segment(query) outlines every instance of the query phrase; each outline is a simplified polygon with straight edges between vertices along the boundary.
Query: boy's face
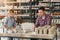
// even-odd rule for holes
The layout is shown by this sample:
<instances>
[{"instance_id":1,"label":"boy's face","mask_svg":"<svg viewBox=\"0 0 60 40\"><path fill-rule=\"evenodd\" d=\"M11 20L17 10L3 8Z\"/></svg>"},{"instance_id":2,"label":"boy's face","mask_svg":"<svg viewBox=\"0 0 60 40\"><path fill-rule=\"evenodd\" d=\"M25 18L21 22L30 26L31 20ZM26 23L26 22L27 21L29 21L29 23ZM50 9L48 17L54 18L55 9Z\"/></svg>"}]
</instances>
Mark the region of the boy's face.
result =
<instances>
[{"instance_id":1,"label":"boy's face","mask_svg":"<svg viewBox=\"0 0 60 40\"><path fill-rule=\"evenodd\" d=\"M14 17L14 13L12 12L10 12L9 15L10 17Z\"/></svg>"}]
</instances>

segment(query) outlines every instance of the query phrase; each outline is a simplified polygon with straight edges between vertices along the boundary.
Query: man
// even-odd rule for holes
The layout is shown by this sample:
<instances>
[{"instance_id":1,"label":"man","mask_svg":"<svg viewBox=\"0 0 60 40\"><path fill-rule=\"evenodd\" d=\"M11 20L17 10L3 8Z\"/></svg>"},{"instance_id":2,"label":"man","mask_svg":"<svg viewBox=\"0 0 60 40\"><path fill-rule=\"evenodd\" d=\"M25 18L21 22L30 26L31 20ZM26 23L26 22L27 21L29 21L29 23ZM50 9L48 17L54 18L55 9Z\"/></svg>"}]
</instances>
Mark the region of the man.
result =
<instances>
[{"instance_id":1,"label":"man","mask_svg":"<svg viewBox=\"0 0 60 40\"><path fill-rule=\"evenodd\" d=\"M13 31L14 28L15 30L16 26L15 27L16 23L14 16L14 10L11 9L8 14L8 17L7 15L5 22L4 23L4 27L8 32L8 30ZM13 40L12 36L10 39L9 37L9 40ZM8 39L7 38L7 40L8 40Z\"/></svg>"},{"instance_id":2,"label":"man","mask_svg":"<svg viewBox=\"0 0 60 40\"><path fill-rule=\"evenodd\" d=\"M36 18L36 22L35 26L37 27L41 26L50 25L51 23L51 16L45 13L45 8L44 7L40 7L38 11L39 12L38 15L39 13L37 20Z\"/></svg>"},{"instance_id":3,"label":"man","mask_svg":"<svg viewBox=\"0 0 60 40\"><path fill-rule=\"evenodd\" d=\"M45 13L45 8L44 7L40 7L38 11L39 13L38 14L38 18L36 20L35 28L40 27L41 25L41 27L46 25L50 25L51 23L51 16ZM38 40L36 39L31 39L34 40ZM47 39L42 39L45 40Z\"/></svg>"}]
</instances>

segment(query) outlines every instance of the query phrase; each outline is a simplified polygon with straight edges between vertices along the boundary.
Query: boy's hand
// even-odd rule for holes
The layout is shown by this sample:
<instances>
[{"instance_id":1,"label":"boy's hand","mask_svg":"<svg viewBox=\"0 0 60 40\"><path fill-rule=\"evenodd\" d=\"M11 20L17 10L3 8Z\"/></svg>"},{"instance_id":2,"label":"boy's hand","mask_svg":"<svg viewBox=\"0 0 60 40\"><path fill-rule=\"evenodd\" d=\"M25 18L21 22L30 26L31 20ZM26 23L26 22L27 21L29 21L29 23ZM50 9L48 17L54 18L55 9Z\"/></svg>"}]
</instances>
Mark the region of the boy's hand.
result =
<instances>
[{"instance_id":1,"label":"boy's hand","mask_svg":"<svg viewBox=\"0 0 60 40\"><path fill-rule=\"evenodd\" d=\"M15 27L10 27L12 28L8 28L11 30L15 29Z\"/></svg>"},{"instance_id":2,"label":"boy's hand","mask_svg":"<svg viewBox=\"0 0 60 40\"><path fill-rule=\"evenodd\" d=\"M13 28L9 28L9 30L13 30Z\"/></svg>"}]
</instances>

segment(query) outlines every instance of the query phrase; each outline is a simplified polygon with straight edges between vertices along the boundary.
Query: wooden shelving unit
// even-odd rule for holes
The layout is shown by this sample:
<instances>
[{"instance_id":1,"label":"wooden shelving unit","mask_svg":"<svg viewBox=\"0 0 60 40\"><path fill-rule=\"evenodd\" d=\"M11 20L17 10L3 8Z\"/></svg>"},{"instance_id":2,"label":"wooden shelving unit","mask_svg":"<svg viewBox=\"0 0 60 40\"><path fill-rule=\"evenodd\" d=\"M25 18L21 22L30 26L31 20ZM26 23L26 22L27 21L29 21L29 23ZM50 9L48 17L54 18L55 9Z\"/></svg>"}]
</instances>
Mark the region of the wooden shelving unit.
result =
<instances>
[{"instance_id":1,"label":"wooden shelving unit","mask_svg":"<svg viewBox=\"0 0 60 40\"><path fill-rule=\"evenodd\" d=\"M44 6L47 12L48 13L52 15L52 13L54 13L54 12L59 12L60 11L60 3L59 0L23 0L21 1L21 0L4 0L4 2L3 3L4 5L0 7L0 10L6 11L4 13L6 12L7 14L10 9L14 9L15 10L16 15L19 15L20 14L20 18L21 16L24 15L23 17L25 17L25 14L29 15L29 16L26 16L27 17L31 18L29 20L31 20L32 22L35 22L35 20L37 16L36 14L38 13L38 9L40 6ZM54 17L53 15L52 17ZM32 21L33 19L34 21ZM6 15L4 14L4 15ZM21 15L21 14L23 14ZM57 16L57 15L56 15Z\"/></svg>"}]
</instances>

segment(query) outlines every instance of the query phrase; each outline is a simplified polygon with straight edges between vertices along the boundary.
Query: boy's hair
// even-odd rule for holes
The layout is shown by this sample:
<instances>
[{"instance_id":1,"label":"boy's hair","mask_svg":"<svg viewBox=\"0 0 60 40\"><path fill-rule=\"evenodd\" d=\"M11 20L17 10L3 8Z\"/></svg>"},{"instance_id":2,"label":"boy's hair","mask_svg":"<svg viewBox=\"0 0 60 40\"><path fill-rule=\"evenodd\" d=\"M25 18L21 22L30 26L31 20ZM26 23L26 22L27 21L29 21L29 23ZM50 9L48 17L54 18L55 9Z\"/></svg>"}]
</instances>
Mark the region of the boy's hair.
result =
<instances>
[{"instance_id":1,"label":"boy's hair","mask_svg":"<svg viewBox=\"0 0 60 40\"><path fill-rule=\"evenodd\" d=\"M39 7L38 11L39 10L41 10L45 11L45 7Z\"/></svg>"},{"instance_id":2,"label":"boy's hair","mask_svg":"<svg viewBox=\"0 0 60 40\"><path fill-rule=\"evenodd\" d=\"M9 12L13 12L14 14L14 10L12 9L10 9Z\"/></svg>"}]
</instances>

